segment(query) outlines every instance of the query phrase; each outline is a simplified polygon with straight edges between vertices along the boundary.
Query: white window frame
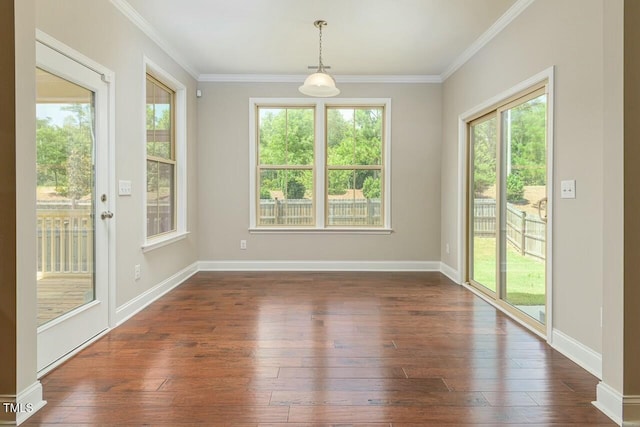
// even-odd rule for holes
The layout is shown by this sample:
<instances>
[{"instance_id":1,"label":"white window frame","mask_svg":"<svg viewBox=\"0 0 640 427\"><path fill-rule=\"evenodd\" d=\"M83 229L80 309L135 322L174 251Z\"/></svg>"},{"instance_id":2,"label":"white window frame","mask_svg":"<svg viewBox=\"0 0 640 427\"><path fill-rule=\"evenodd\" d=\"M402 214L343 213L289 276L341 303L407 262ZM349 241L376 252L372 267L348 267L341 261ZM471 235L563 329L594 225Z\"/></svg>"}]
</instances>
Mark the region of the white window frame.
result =
<instances>
[{"instance_id":1,"label":"white window frame","mask_svg":"<svg viewBox=\"0 0 640 427\"><path fill-rule=\"evenodd\" d=\"M250 208L249 231L253 233L344 233L367 234L388 234L392 232L391 223L391 98L351 98L329 99L289 98L249 98L249 202ZM384 222L382 227L340 226L325 226L325 206L326 142L325 138L326 126L326 107L341 107L362 107L383 106L385 113L383 155L383 196ZM257 134L258 118L256 114L257 108L265 106L288 107L315 106L315 156L314 160L315 182L314 194L316 194L315 202L315 225L306 227L297 226L291 227L257 226L256 202L257 198L257 167L258 147Z\"/></svg>"},{"instance_id":2,"label":"white window frame","mask_svg":"<svg viewBox=\"0 0 640 427\"><path fill-rule=\"evenodd\" d=\"M186 86L147 57L143 57L144 69L142 75L142 108L143 116L142 123L144 139L142 146L143 156L142 169L144 173L142 191L143 210L144 214L142 219L144 242L142 246L143 252L147 252L185 238L189 234L187 230L187 195L186 188L187 166L186 159L187 151L186 147L187 95ZM174 231L151 237L147 236L147 217L146 213L147 199L146 183L147 179L146 122L146 85L147 73L170 89L174 91L175 160L176 164L175 203L176 227Z\"/></svg>"}]
</instances>

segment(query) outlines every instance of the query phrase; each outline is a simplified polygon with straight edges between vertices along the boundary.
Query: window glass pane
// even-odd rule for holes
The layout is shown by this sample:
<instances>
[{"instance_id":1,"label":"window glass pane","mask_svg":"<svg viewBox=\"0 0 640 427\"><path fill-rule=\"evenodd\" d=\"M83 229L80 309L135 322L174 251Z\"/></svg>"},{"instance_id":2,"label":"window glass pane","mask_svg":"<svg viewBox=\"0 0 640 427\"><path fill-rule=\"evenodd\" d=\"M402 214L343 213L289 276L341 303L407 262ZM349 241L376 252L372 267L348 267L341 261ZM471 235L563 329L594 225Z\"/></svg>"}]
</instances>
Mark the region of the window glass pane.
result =
<instances>
[{"instance_id":1,"label":"window glass pane","mask_svg":"<svg viewBox=\"0 0 640 427\"><path fill-rule=\"evenodd\" d=\"M174 209L174 202L175 198L174 193L174 173L175 165L167 163L158 163L158 232L163 233L175 230Z\"/></svg>"},{"instance_id":2,"label":"window glass pane","mask_svg":"<svg viewBox=\"0 0 640 427\"><path fill-rule=\"evenodd\" d=\"M470 244L470 256L472 261L469 273L471 279L493 292L496 292L496 258L497 254L496 223L496 197L497 151L496 147L497 139L497 120L495 116L489 119L472 125L470 129L472 162L472 184L471 213L473 211Z\"/></svg>"},{"instance_id":3,"label":"window glass pane","mask_svg":"<svg viewBox=\"0 0 640 427\"><path fill-rule=\"evenodd\" d=\"M146 209L147 217L147 236L152 236L159 233L159 223L158 219L159 213L158 204L159 200L158 195L158 187L159 183L158 170L158 161L151 161L147 160L147 205Z\"/></svg>"},{"instance_id":4,"label":"window glass pane","mask_svg":"<svg viewBox=\"0 0 640 427\"><path fill-rule=\"evenodd\" d=\"M148 79L147 82L147 103L146 107L147 123L147 155L158 157L169 160L173 159L173 151L172 146L173 142L172 117L172 93Z\"/></svg>"},{"instance_id":5,"label":"window glass pane","mask_svg":"<svg viewBox=\"0 0 640 427\"><path fill-rule=\"evenodd\" d=\"M501 196L507 201L501 205L501 226L500 243L502 247L500 263L501 267L501 298L538 322L544 324L546 320L546 241L547 237L546 208L547 196L546 163L547 149L546 144L547 126L546 93L502 112L502 168L501 179L502 183Z\"/></svg>"},{"instance_id":6,"label":"window glass pane","mask_svg":"<svg viewBox=\"0 0 640 427\"><path fill-rule=\"evenodd\" d=\"M259 108L259 145L258 149L259 159L259 164L266 165L313 165L314 151L314 109L310 108Z\"/></svg>"},{"instance_id":7,"label":"window glass pane","mask_svg":"<svg viewBox=\"0 0 640 427\"><path fill-rule=\"evenodd\" d=\"M313 181L313 170L294 170L271 169L260 171L258 210L258 225L304 225L308 226L314 224Z\"/></svg>"},{"instance_id":8,"label":"window glass pane","mask_svg":"<svg viewBox=\"0 0 640 427\"><path fill-rule=\"evenodd\" d=\"M327 225L348 226L382 226L382 188L381 171L377 170L328 170L329 194L327 200Z\"/></svg>"},{"instance_id":9,"label":"window glass pane","mask_svg":"<svg viewBox=\"0 0 640 427\"><path fill-rule=\"evenodd\" d=\"M175 230L175 194L174 189L175 165L161 162L147 160L147 236L151 236Z\"/></svg>"},{"instance_id":10,"label":"window glass pane","mask_svg":"<svg viewBox=\"0 0 640 427\"><path fill-rule=\"evenodd\" d=\"M382 165L382 128L383 112L382 108L367 108L365 109L355 109L356 156L354 163L360 165Z\"/></svg>"},{"instance_id":11,"label":"window glass pane","mask_svg":"<svg viewBox=\"0 0 640 427\"><path fill-rule=\"evenodd\" d=\"M382 132L383 110L380 106L371 108L328 108L327 113L327 162L328 166L343 165L382 165Z\"/></svg>"},{"instance_id":12,"label":"window glass pane","mask_svg":"<svg viewBox=\"0 0 640 427\"><path fill-rule=\"evenodd\" d=\"M38 326L57 318L95 299L94 238L94 186L95 94L90 90L39 68L36 71L36 155L37 271L37 316Z\"/></svg>"}]
</instances>

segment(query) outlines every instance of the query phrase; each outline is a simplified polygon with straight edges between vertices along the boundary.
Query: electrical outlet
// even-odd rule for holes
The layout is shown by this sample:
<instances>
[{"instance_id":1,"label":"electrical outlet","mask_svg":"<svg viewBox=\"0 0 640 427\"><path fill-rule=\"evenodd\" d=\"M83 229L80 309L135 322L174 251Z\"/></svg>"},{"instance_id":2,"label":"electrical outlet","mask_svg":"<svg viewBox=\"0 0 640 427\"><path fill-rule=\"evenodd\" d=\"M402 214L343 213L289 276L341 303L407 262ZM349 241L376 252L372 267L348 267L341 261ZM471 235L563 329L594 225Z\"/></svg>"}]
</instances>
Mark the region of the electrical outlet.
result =
<instances>
[{"instance_id":1,"label":"electrical outlet","mask_svg":"<svg viewBox=\"0 0 640 427\"><path fill-rule=\"evenodd\" d=\"M134 280L140 280L141 276L141 266L138 264L134 266Z\"/></svg>"},{"instance_id":2,"label":"electrical outlet","mask_svg":"<svg viewBox=\"0 0 640 427\"><path fill-rule=\"evenodd\" d=\"M240 249L242 250L246 250L247 248L247 241L245 240L240 240Z\"/></svg>"}]
</instances>

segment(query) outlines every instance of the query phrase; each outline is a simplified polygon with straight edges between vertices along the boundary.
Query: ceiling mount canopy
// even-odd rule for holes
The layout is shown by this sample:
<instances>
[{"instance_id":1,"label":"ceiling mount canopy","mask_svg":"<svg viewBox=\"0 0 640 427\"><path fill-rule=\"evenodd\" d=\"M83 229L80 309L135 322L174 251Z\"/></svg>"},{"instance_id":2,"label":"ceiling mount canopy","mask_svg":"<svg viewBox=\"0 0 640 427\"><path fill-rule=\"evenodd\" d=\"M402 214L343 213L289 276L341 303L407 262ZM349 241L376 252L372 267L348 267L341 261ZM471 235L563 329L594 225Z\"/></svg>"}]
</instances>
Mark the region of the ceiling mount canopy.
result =
<instances>
[{"instance_id":1,"label":"ceiling mount canopy","mask_svg":"<svg viewBox=\"0 0 640 427\"><path fill-rule=\"evenodd\" d=\"M317 71L307 77L303 85L298 88L300 92L306 95L316 97L329 97L338 95L340 91L336 86L335 80L326 71L322 61L322 28L327 25L327 22L323 20L316 20L313 25L319 29L319 63Z\"/></svg>"}]
</instances>

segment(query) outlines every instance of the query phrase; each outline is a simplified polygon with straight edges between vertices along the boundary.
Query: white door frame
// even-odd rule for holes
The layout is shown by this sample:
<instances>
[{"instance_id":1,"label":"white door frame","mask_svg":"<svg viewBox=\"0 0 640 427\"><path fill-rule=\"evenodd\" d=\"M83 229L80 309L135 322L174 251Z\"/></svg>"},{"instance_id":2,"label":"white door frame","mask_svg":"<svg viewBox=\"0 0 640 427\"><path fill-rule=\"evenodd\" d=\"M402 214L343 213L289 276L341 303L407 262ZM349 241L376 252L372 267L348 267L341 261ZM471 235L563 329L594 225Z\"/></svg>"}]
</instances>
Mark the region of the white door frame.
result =
<instances>
[{"instance_id":1,"label":"white door frame","mask_svg":"<svg viewBox=\"0 0 640 427\"><path fill-rule=\"evenodd\" d=\"M100 157L101 161L95 163L96 176L101 175L102 186L96 189L96 198L101 194L107 194L107 202L100 207L96 206L94 213L98 214L98 210L107 210L116 213L115 186L113 182L115 175L115 76L112 71L45 33L36 29L36 44L45 46L45 51L49 49L54 51L98 74L107 88L102 91L105 98L101 100L103 119L101 124L106 140ZM105 294L102 302L106 304L107 322L103 331L98 335L83 343L70 352L53 362L41 362L41 354L45 355L42 348L38 348L38 378L62 363L115 326L116 322L115 275L115 258L116 214L105 226L104 239L106 239L106 267L104 271L96 269L95 274L103 275L105 282ZM101 220L96 214L96 230L101 224ZM39 67L41 62L36 57L36 62ZM96 122L96 129L100 126ZM88 302L87 306L93 304Z\"/></svg>"},{"instance_id":2,"label":"white door frame","mask_svg":"<svg viewBox=\"0 0 640 427\"><path fill-rule=\"evenodd\" d=\"M467 163L468 127L469 121L483 112L541 82L547 80L547 178L548 216L547 223L548 235L553 236L553 206L554 182L553 178L554 164L553 160L554 146L553 132L554 128L554 67L552 66L461 114L458 120L458 210L457 214L458 256L459 279L460 283L499 309L504 312L502 308L492 300L465 282L467 275L467 266L465 255L468 242L468 236L466 230L467 189L469 180ZM546 341L551 345L553 338L553 294L552 289L553 267L553 237L546 240L546 293L547 297L546 316ZM537 334L537 330L516 317L510 316L528 329Z\"/></svg>"}]
</instances>

